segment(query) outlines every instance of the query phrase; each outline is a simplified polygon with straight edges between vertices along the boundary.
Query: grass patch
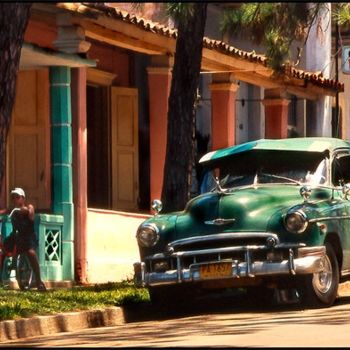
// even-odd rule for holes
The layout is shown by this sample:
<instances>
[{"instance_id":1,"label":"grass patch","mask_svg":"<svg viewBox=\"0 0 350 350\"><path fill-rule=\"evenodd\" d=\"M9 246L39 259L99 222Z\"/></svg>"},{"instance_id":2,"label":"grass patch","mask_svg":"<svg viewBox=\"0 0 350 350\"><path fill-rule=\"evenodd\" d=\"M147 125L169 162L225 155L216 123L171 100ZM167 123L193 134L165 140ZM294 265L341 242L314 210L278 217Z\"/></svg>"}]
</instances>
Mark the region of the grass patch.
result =
<instances>
[{"instance_id":1,"label":"grass patch","mask_svg":"<svg viewBox=\"0 0 350 350\"><path fill-rule=\"evenodd\" d=\"M148 290L141 288L135 288L132 282L124 281L125 282L101 284L92 286L77 286L65 289L49 290L45 292L38 292L34 290L29 291L9 290L0 287L0 321L15 319L37 315L46 315L58 313L101 308L112 306L120 306L128 304L135 304L149 301Z\"/></svg>"}]
</instances>

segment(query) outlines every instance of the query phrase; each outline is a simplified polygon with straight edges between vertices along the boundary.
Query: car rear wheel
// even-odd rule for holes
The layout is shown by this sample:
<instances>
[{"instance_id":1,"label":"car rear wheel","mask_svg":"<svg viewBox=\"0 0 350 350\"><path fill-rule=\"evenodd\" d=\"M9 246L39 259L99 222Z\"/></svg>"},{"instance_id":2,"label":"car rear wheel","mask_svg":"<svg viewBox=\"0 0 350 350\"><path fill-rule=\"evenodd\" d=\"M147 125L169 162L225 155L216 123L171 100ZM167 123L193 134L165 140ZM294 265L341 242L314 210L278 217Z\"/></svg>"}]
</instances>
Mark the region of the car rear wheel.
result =
<instances>
[{"instance_id":1,"label":"car rear wheel","mask_svg":"<svg viewBox=\"0 0 350 350\"><path fill-rule=\"evenodd\" d=\"M327 243L326 246L326 255L323 264L323 268L320 272L309 275L303 277L299 287L301 301L303 305L310 307L328 307L333 305L337 295L339 283L339 270L337 258L333 248L331 244Z\"/></svg>"}]
</instances>

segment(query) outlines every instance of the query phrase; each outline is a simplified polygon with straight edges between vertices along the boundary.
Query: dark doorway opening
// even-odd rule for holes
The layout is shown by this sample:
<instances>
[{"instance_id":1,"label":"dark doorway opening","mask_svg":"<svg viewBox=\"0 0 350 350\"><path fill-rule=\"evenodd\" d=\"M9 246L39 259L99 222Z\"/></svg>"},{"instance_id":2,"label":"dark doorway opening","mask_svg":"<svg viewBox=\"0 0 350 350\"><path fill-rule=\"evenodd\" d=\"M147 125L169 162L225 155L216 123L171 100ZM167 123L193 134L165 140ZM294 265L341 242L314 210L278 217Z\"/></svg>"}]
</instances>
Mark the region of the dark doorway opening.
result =
<instances>
[{"instance_id":1,"label":"dark doorway opening","mask_svg":"<svg viewBox=\"0 0 350 350\"><path fill-rule=\"evenodd\" d=\"M109 109L108 88L94 85L87 85L87 161L88 203L88 207L93 208L109 209L111 201L110 196L111 181L110 176L110 159L109 142L110 138L109 133Z\"/></svg>"}]
</instances>

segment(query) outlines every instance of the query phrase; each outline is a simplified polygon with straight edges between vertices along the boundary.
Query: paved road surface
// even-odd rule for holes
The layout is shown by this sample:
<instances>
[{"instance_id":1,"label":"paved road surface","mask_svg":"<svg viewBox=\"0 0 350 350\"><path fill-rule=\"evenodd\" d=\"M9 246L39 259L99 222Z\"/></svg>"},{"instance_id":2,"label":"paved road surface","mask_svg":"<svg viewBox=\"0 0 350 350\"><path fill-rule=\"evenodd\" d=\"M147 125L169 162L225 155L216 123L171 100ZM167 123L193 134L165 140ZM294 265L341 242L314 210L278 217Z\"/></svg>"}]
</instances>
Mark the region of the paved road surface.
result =
<instances>
[{"instance_id":1,"label":"paved road surface","mask_svg":"<svg viewBox=\"0 0 350 350\"><path fill-rule=\"evenodd\" d=\"M22 346L29 347L183 347L212 347L216 346L245 347L348 347L350 343L350 296L340 298L333 307L325 309L302 310L298 305L285 305L275 306L258 310L239 298L234 300L230 297L207 300L203 299L198 301L196 305L188 306L186 311L180 310L165 313L160 310L155 310L148 304L125 310L126 324L116 327L108 327L89 329L82 331L32 338L0 344L0 347Z\"/></svg>"}]
</instances>

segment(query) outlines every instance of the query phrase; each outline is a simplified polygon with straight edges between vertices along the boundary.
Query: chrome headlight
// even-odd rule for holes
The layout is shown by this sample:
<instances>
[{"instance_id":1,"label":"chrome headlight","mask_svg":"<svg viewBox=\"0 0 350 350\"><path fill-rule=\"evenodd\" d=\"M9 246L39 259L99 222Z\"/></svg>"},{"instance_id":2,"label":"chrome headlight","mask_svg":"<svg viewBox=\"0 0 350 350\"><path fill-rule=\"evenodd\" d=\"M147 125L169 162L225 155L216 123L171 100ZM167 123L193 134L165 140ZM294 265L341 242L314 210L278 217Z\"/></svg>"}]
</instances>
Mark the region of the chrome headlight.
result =
<instances>
[{"instance_id":1,"label":"chrome headlight","mask_svg":"<svg viewBox=\"0 0 350 350\"><path fill-rule=\"evenodd\" d=\"M306 229L308 225L308 220L306 215L303 211L299 210L295 211L288 212L284 219L284 223L285 227L289 232L298 233L303 233Z\"/></svg>"},{"instance_id":2,"label":"chrome headlight","mask_svg":"<svg viewBox=\"0 0 350 350\"><path fill-rule=\"evenodd\" d=\"M155 245L158 242L159 238L159 230L156 225L152 224L142 224L138 229L136 235L137 240L139 244L140 245L144 247L151 247Z\"/></svg>"}]
</instances>

